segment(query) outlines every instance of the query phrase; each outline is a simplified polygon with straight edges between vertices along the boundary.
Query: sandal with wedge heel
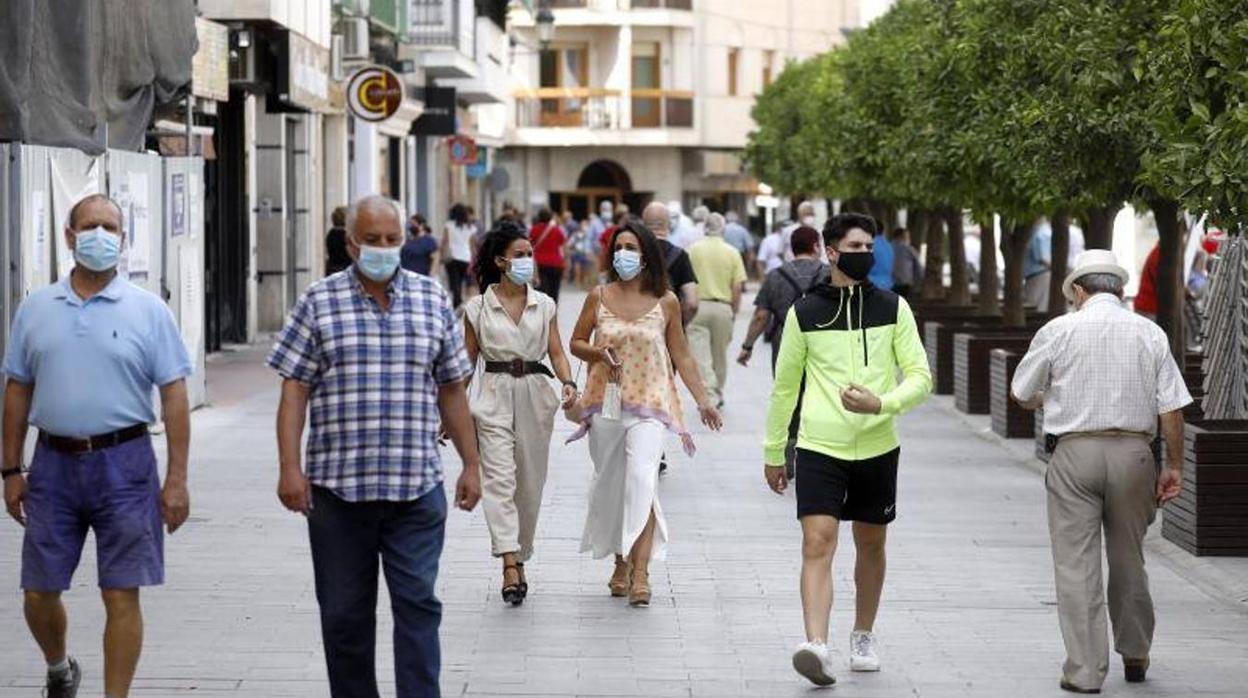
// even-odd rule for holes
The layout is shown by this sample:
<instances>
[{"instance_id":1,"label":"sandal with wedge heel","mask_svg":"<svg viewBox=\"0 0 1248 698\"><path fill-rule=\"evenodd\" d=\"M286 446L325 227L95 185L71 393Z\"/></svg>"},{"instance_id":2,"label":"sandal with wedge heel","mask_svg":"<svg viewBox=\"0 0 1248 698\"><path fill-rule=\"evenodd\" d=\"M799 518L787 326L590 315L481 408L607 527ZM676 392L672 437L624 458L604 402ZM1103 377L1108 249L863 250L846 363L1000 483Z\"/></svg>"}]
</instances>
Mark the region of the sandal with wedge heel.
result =
<instances>
[{"instance_id":1,"label":"sandal with wedge heel","mask_svg":"<svg viewBox=\"0 0 1248 698\"><path fill-rule=\"evenodd\" d=\"M501 594L504 601L514 606L520 605L524 600L524 595L521 591L522 587L520 582L510 584L506 584L502 587ZM516 565L504 565L504 582L507 570L515 570L518 578L520 575L520 568Z\"/></svg>"}]
</instances>

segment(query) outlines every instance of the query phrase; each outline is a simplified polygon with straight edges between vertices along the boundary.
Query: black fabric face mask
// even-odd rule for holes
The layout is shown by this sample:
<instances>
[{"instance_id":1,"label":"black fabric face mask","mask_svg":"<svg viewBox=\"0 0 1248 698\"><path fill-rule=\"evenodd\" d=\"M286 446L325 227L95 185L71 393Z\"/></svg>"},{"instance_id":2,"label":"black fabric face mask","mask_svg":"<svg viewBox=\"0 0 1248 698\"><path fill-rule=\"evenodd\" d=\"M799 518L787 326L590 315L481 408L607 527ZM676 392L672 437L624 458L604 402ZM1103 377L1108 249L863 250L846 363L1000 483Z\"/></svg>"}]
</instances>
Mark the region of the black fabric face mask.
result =
<instances>
[{"instance_id":1,"label":"black fabric face mask","mask_svg":"<svg viewBox=\"0 0 1248 698\"><path fill-rule=\"evenodd\" d=\"M840 252L837 262L837 267L848 277L857 282L866 281L874 264L874 256L872 252Z\"/></svg>"}]
</instances>

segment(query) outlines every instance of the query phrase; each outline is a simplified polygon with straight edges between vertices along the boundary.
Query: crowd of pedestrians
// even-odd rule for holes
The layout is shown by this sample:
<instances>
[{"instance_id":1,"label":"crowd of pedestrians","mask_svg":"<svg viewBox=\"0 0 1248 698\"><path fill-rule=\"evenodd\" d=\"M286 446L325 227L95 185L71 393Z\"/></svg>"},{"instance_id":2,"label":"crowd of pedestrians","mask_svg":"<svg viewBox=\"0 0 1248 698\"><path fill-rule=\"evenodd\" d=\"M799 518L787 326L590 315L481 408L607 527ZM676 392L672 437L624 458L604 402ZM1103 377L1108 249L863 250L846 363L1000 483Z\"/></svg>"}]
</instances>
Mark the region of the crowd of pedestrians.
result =
<instances>
[{"instance_id":1,"label":"crowd of pedestrians","mask_svg":"<svg viewBox=\"0 0 1248 698\"><path fill-rule=\"evenodd\" d=\"M400 698L439 695L441 604L434 593L449 511L440 446L450 441L462 464L449 504L469 512L482 503L503 603L520 606L528 596L552 436L559 413L577 426L569 442L586 437L593 466L580 551L615 561L605 586L634 608L651 605L650 565L665 558L670 532L658 492L668 433L692 456L695 450L677 380L684 384L706 429L722 428L730 344L752 266L764 275L736 362L747 366L759 338L769 343L774 380L762 448L765 485L781 495L793 484L802 534L800 591L805 637L791 658L797 672L819 686L836 682L831 650L832 566L842 521L851 523L855 555L855 615L849 638L849 669L878 672L883 664L874 627L885 580L887 529L897 516L901 449L896 420L927 398L932 379L908 298L923 278L923 268L904 228L887 234L871 216L842 212L818 227L810 201L757 245L737 219L699 206L686 218L677 205L651 202L639 217L608 201L584 224L543 207L529 225L510 209L484 232L470 206L455 205L440 233L387 197L369 196L333 213L325 250L329 273L298 298L265 362L281 378L276 430L279 501L306 520L330 691L336 698L376 698L376 607L383 574L393 614L396 687ZM46 695L74 698L82 670L68 652L61 592L69 587L87 531L94 530L105 609L104 680L107 698L127 697L143 640L138 588L163 583L163 537L187 520L189 423L185 382L192 365L165 302L118 276L124 212L110 199L94 194L73 206L64 235L76 265L64 280L29 296L17 311L5 357L4 488L7 511L26 527L21 581L28 625L48 664ZM1161 474L1145 467L1158 418L1167 443L1182 443L1182 408L1191 401L1160 328L1121 305L1127 274L1106 250L1081 254L1063 287L1076 312L1046 324L1019 365L1012 387L1017 402L1043 408L1056 441L1046 485L1060 624L1068 655L1060 686L1077 693L1098 692L1108 669L1106 605L1128 681L1144 680L1154 626L1141 543L1158 505L1176 497L1182 485L1182 452L1171 448ZM556 307L565 280L590 287L565 351ZM162 485L148 434L158 393L168 436L168 468ZM21 462L28 424L40 430L29 479ZM1110 568L1107 604L1100 576L1102 529Z\"/></svg>"}]
</instances>

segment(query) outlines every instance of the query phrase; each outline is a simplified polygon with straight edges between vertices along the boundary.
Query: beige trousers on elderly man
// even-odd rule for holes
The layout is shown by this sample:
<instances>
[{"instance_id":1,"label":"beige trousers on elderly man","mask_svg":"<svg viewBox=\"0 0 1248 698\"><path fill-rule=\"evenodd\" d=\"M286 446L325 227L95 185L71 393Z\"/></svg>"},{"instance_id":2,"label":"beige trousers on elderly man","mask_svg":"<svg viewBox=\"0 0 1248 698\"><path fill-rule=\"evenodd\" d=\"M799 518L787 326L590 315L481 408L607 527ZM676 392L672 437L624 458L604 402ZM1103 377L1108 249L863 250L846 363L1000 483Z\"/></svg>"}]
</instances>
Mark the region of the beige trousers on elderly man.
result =
<instances>
[{"instance_id":1,"label":"beige trousers on elderly man","mask_svg":"<svg viewBox=\"0 0 1248 698\"><path fill-rule=\"evenodd\" d=\"M1107 638L1106 605L1113 628L1114 650L1128 660L1148 657L1154 629L1154 614L1142 548L1143 538L1155 515L1157 468L1146 436L1070 435L1059 441L1046 473L1047 505L1060 627L1067 654L1063 672L1066 680L1081 688L1100 688L1106 676L1109 662ZM1108 563L1108 605L1102 577L1102 530Z\"/></svg>"},{"instance_id":2,"label":"beige trousers on elderly man","mask_svg":"<svg viewBox=\"0 0 1248 698\"><path fill-rule=\"evenodd\" d=\"M728 369L728 347L732 337L734 317L731 305L725 302L713 301L700 301L696 315L686 329L690 350L699 368L700 375L712 404L723 402Z\"/></svg>"}]
</instances>

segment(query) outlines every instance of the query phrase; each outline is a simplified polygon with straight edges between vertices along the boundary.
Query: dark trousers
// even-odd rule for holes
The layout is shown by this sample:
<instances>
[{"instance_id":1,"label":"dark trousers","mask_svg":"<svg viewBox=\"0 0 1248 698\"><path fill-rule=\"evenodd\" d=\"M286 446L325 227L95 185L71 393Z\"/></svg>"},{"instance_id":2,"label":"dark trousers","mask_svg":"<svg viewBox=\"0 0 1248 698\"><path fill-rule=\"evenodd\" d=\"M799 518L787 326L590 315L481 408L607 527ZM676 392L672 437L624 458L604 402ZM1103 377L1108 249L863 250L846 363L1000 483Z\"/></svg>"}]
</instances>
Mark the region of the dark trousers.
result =
<instances>
[{"instance_id":1,"label":"dark trousers","mask_svg":"<svg viewBox=\"0 0 1248 698\"><path fill-rule=\"evenodd\" d=\"M459 308L463 300L463 289L465 282L469 263L457 260L449 260L445 264L449 289L451 293L453 306L455 308Z\"/></svg>"},{"instance_id":2,"label":"dark trousers","mask_svg":"<svg viewBox=\"0 0 1248 698\"><path fill-rule=\"evenodd\" d=\"M559 296L564 270L560 268L551 266L539 266L539 270L541 289L543 292L557 302Z\"/></svg>"},{"instance_id":3,"label":"dark trousers","mask_svg":"<svg viewBox=\"0 0 1248 698\"><path fill-rule=\"evenodd\" d=\"M440 486L419 499L408 502L346 502L324 488L313 488L313 508L307 519L331 695L335 698L379 698L375 667L376 616L379 558L390 594L394 626L395 669L398 698L434 698L439 697L441 604L434 592L444 534L447 504L444 491Z\"/></svg>"}]
</instances>

